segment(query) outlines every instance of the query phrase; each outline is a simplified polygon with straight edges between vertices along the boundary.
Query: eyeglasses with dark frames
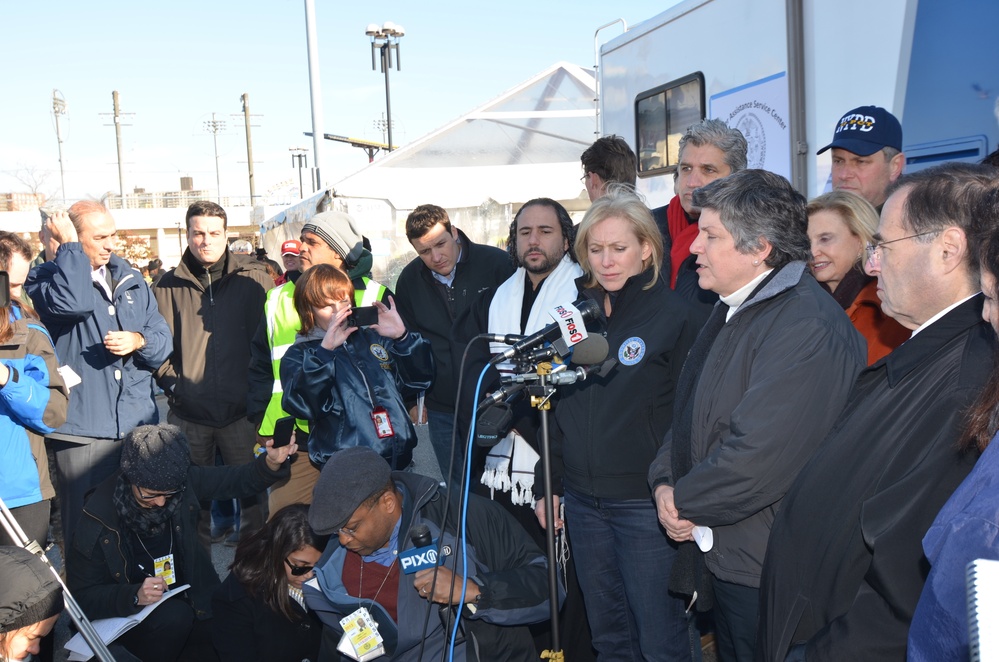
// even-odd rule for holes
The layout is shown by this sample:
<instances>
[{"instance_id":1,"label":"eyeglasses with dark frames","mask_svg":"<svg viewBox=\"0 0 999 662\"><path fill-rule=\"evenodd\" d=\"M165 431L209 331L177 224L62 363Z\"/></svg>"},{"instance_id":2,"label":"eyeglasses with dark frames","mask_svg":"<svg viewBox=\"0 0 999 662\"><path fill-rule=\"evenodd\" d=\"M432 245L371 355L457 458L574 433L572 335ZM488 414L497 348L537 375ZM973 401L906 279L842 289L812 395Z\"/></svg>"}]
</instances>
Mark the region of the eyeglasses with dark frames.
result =
<instances>
[{"instance_id":1,"label":"eyeglasses with dark frames","mask_svg":"<svg viewBox=\"0 0 999 662\"><path fill-rule=\"evenodd\" d=\"M153 494L147 494L143 492L142 488L136 486L136 488L139 498L145 501L151 501L157 498L162 497L169 499L183 491L183 489Z\"/></svg>"}]
</instances>

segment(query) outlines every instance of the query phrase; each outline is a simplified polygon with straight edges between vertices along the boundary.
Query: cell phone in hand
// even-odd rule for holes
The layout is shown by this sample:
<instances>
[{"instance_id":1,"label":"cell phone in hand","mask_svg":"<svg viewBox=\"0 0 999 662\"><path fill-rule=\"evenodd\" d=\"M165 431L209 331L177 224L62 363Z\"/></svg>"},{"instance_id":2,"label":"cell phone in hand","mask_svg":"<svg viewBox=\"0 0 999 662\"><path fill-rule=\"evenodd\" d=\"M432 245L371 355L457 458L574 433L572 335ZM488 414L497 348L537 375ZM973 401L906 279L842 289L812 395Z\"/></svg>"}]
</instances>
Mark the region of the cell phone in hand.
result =
<instances>
[{"instance_id":1,"label":"cell phone in hand","mask_svg":"<svg viewBox=\"0 0 999 662\"><path fill-rule=\"evenodd\" d=\"M351 307L351 314L348 318L348 326L366 327L378 324L378 309L373 306L365 306L363 307Z\"/></svg>"},{"instance_id":2,"label":"cell phone in hand","mask_svg":"<svg viewBox=\"0 0 999 662\"><path fill-rule=\"evenodd\" d=\"M286 446L290 443L292 434L295 428L295 418L290 416L279 419L275 425L273 437L273 447L276 448Z\"/></svg>"}]
</instances>

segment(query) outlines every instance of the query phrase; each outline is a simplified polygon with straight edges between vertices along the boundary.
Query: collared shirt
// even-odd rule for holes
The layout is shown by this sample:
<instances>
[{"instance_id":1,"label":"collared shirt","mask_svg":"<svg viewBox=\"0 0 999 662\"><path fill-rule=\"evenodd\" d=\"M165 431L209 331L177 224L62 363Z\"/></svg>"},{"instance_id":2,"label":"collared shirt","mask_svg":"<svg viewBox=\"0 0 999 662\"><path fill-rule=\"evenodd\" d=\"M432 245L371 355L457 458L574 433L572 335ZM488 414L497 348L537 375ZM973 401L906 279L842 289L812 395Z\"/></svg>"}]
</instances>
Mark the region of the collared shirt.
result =
<instances>
[{"instance_id":1,"label":"collared shirt","mask_svg":"<svg viewBox=\"0 0 999 662\"><path fill-rule=\"evenodd\" d=\"M109 299L114 298L107 279L107 266L102 266L92 271L92 278L94 282L99 284L106 293Z\"/></svg>"},{"instance_id":2,"label":"collared shirt","mask_svg":"<svg viewBox=\"0 0 999 662\"><path fill-rule=\"evenodd\" d=\"M459 254L454 267L448 275L442 275L432 270L431 271L432 276L439 282L448 287L452 287L459 263L460 263L463 249L460 245Z\"/></svg>"},{"instance_id":3,"label":"collared shirt","mask_svg":"<svg viewBox=\"0 0 999 662\"><path fill-rule=\"evenodd\" d=\"M970 299L981 293L979 291L961 300L955 302L937 313L913 331L910 339L936 321L944 316L953 309Z\"/></svg>"},{"instance_id":4,"label":"collared shirt","mask_svg":"<svg viewBox=\"0 0 999 662\"><path fill-rule=\"evenodd\" d=\"M745 302L756 287L763 280L774 270L769 268L768 270L759 275L742 287L731 294L719 298L722 302L729 306L729 310L726 317L726 322L730 320L740 306Z\"/></svg>"}]
</instances>

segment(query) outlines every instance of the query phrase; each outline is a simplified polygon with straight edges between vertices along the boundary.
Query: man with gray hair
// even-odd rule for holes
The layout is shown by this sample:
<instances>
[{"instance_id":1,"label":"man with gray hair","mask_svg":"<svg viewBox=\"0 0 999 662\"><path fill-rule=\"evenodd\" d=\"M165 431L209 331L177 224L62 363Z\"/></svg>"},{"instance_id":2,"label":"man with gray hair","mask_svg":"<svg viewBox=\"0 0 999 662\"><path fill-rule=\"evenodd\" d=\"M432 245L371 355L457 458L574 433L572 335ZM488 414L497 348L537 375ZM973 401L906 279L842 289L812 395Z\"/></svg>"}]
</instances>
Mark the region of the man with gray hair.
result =
<instances>
[{"instance_id":1,"label":"man with gray hair","mask_svg":"<svg viewBox=\"0 0 999 662\"><path fill-rule=\"evenodd\" d=\"M653 216L662 233L669 257L670 287L690 300L710 306L718 297L698 286L698 277L690 247L698 233L697 221L700 216L700 209L694 206L693 192L711 182L747 168L747 141L738 129L728 127L721 119L705 119L688 127L679 142L679 162L674 175L674 189L676 194L667 206L653 209Z\"/></svg>"},{"instance_id":2,"label":"man with gray hair","mask_svg":"<svg viewBox=\"0 0 999 662\"><path fill-rule=\"evenodd\" d=\"M67 212L54 212L45 224L52 243L45 247L50 260L31 270L24 288L53 339L60 362L64 364L60 371L71 390L66 423L47 435L47 444L55 453L57 495L62 513L64 541L68 546L83 509L84 496L117 468L123 439L135 426L158 422L158 411L152 393L152 375L169 356L172 349L172 336L142 275L116 254L117 236L115 221L101 202L85 200L73 204Z\"/></svg>"},{"instance_id":3,"label":"man with gray hair","mask_svg":"<svg viewBox=\"0 0 999 662\"><path fill-rule=\"evenodd\" d=\"M876 276L884 312L913 332L913 337L860 374L844 411L788 491L773 524L762 576L756 660L794 660L905 659L908 628L927 575L928 563L920 543L939 510L974 465L975 454L960 452L957 444L968 408L989 378L995 343L993 328L982 320L983 301L972 240L980 223L976 211L985 194L995 187L994 168L953 162L901 177L890 189L873 244L867 244L867 272Z\"/></svg>"}]
</instances>

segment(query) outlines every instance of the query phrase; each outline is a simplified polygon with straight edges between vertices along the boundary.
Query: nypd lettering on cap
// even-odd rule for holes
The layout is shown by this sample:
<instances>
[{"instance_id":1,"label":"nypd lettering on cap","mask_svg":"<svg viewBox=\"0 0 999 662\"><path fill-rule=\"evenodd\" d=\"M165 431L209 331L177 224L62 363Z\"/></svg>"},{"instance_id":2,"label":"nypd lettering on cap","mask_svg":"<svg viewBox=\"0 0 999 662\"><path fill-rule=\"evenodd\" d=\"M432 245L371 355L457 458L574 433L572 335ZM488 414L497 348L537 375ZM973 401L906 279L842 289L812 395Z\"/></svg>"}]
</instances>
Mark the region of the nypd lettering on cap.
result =
<instances>
[{"instance_id":1,"label":"nypd lettering on cap","mask_svg":"<svg viewBox=\"0 0 999 662\"><path fill-rule=\"evenodd\" d=\"M370 351L379 361L384 363L389 361L389 356L387 352L381 344L375 343L370 345Z\"/></svg>"},{"instance_id":2,"label":"nypd lettering on cap","mask_svg":"<svg viewBox=\"0 0 999 662\"><path fill-rule=\"evenodd\" d=\"M618 353L618 359L619 363L628 366L634 365L640 362L644 357L646 353L646 345L643 339L639 337L630 337L621 344Z\"/></svg>"}]
</instances>

